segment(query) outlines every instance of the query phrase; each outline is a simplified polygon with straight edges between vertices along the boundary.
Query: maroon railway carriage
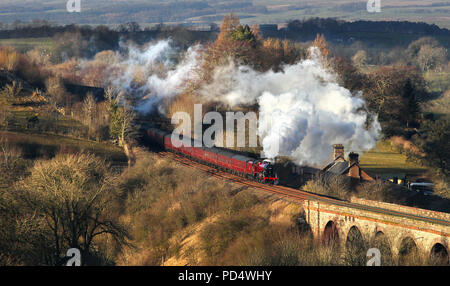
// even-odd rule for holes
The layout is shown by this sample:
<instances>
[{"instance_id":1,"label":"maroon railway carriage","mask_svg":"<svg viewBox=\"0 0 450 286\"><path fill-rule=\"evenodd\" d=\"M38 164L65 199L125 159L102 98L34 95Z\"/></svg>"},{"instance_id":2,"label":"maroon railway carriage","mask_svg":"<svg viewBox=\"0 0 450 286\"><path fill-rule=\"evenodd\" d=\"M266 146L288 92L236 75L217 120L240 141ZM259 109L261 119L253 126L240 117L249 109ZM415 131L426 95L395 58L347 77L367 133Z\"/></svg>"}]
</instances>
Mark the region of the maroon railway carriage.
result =
<instances>
[{"instance_id":1,"label":"maroon railway carriage","mask_svg":"<svg viewBox=\"0 0 450 286\"><path fill-rule=\"evenodd\" d=\"M147 130L147 134L150 141L155 143L167 150L183 154L185 156L208 165L242 176L257 180L261 182L270 183L278 183L278 178L274 174L273 165L267 161L256 160L252 158L234 153L230 150L216 147L194 147L202 145L200 141L189 139L191 142L191 146L185 146L180 138L172 138L172 134L155 128L151 128Z\"/></svg>"}]
</instances>

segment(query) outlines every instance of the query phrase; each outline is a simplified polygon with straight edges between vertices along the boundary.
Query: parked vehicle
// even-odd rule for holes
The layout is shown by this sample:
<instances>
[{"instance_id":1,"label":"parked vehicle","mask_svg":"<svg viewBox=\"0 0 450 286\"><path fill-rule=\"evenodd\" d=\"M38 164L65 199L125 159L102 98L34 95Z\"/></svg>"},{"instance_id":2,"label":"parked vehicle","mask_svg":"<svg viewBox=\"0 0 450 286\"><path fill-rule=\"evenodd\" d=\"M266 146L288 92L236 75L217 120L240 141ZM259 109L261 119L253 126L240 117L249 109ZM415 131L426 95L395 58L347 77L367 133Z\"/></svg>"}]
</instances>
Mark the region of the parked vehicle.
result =
<instances>
[{"instance_id":1,"label":"parked vehicle","mask_svg":"<svg viewBox=\"0 0 450 286\"><path fill-rule=\"evenodd\" d=\"M433 189L434 185L433 183L421 182L416 182L414 183L409 183L408 188L413 191L415 191L421 193L425 195L429 195L433 194Z\"/></svg>"}]
</instances>

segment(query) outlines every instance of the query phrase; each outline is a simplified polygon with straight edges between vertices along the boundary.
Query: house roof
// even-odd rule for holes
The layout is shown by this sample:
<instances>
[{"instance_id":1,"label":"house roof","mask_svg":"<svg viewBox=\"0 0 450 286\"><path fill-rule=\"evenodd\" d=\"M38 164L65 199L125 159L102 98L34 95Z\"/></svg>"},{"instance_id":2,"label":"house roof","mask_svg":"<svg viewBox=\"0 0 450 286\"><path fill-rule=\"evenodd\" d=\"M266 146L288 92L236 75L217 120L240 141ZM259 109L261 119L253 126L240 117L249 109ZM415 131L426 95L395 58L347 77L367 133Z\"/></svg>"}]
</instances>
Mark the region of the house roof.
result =
<instances>
[{"instance_id":1,"label":"house roof","mask_svg":"<svg viewBox=\"0 0 450 286\"><path fill-rule=\"evenodd\" d=\"M349 166L348 167L348 162L344 161L345 162L339 161L334 161L333 163L327 166L324 170L324 171L332 173L337 175L341 175L345 173L349 170L347 170Z\"/></svg>"},{"instance_id":2,"label":"house roof","mask_svg":"<svg viewBox=\"0 0 450 286\"><path fill-rule=\"evenodd\" d=\"M339 156L324 168L322 170L323 173L327 179L333 176L348 175L352 167L357 166L359 169L359 175L362 180L368 180L370 181L374 179L363 170L359 167L359 163L355 162L351 164L342 157L344 156Z\"/></svg>"}]
</instances>

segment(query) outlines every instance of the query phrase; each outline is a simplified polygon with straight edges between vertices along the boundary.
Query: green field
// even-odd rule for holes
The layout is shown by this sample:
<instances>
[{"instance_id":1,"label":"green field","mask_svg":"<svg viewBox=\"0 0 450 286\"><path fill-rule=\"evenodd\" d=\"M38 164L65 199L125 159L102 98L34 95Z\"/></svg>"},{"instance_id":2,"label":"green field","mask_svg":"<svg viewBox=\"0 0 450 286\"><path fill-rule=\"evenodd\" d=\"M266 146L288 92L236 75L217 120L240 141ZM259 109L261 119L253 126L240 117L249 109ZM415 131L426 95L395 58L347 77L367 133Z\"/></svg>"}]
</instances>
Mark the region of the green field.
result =
<instances>
[{"instance_id":1,"label":"green field","mask_svg":"<svg viewBox=\"0 0 450 286\"><path fill-rule=\"evenodd\" d=\"M405 155L401 154L396 148L391 145L391 141L386 140L384 141L379 141L376 147L369 151L361 155L361 160L360 164L362 168L372 174L405 174L416 175L421 174L427 171L427 168L416 163L408 161Z\"/></svg>"},{"instance_id":2,"label":"green field","mask_svg":"<svg viewBox=\"0 0 450 286\"><path fill-rule=\"evenodd\" d=\"M422 22L438 25L443 28L450 29L450 4L440 7L427 6L437 2L435 1L382 1L382 9L381 13L369 13L366 9L363 1L330 1L326 0L306 1L296 1L284 0L280 1L266 0L254 0L253 5L266 5L269 11L268 14L237 13L238 15L250 17L241 20L244 23L280 23L295 19L305 19L313 17L321 17L325 18L329 17L347 20L383 20ZM360 8L346 10L341 8L344 5L349 3L362 5ZM305 8L300 8L300 5L305 6Z\"/></svg>"},{"instance_id":3,"label":"green field","mask_svg":"<svg viewBox=\"0 0 450 286\"><path fill-rule=\"evenodd\" d=\"M49 50L53 48L54 42L52 38L13 38L11 39L0 39L0 46L10 46L21 52L31 50L37 47L38 48L45 49Z\"/></svg>"},{"instance_id":4,"label":"green field","mask_svg":"<svg viewBox=\"0 0 450 286\"><path fill-rule=\"evenodd\" d=\"M445 90L450 90L450 72L428 72L424 74L424 78L425 78L428 84L428 87L431 92L439 92L439 93L447 91Z\"/></svg>"}]
</instances>

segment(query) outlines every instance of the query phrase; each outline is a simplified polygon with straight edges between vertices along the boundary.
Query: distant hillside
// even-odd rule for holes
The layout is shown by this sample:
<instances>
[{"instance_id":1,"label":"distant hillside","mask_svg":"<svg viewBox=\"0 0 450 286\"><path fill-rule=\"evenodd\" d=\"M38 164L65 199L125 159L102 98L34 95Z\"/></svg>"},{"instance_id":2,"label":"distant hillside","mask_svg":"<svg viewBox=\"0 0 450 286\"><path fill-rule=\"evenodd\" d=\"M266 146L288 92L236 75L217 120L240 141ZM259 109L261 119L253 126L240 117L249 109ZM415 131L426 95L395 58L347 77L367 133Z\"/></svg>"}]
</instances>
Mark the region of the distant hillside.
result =
<instances>
[{"instance_id":1,"label":"distant hillside","mask_svg":"<svg viewBox=\"0 0 450 286\"><path fill-rule=\"evenodd\" d=\"M273 37L283 39L289 39L297 41L312 41L319 34L324 34L328 42L350 44L357 41L365 43L372 47L377 46L388 48L395 46L407 46L412 42L422 37L428 36L436 38L445 47L450 48L450 30L436 25L421 22L373 21L347 21L330 18L311 18L303 20L292 20L283 28L278 29L276 25L261 25L260 31L264 37ZM132 22L123 24L118 27L97 27L68 25L64 26L54 25L47 22L41 22L37 24L24 24L14 28L10 25L0 28L0 45L11 45L22 51L26 51L37 45L43 46L55 40L54 36L69 32L74 33L80 32L85 39L89 39L93 44L92 53L109 49L118 50L120 40L124 41L129 39L141 44L145 43L153 39L172 37L181 47L186 48L194 43L214 41L217 36L217 30L214 25L199 31L186 27L172 26L166 27L162 26L149 29ZM31 40L32 45L25 46L24 43ZM37 38L45 40L41 44Z\"/></svg>"},{"instance_id":2,"label":"distant hillside","mask_svg":"<svg viewBox=\"0 0 450 286\"><path fill-rule=\"evenodd\" d=\"M358 40L369 44L389 46L398 45L407 45L418 38L426 36L431 36L437 38L446 48L450 47L450 30L438 27L437 25L431 24L401 21L403 22L391 21L357 21L353 22L330 19L314 18L302 21L296 20L290 22L283 35L286 38L305 41L314 39L316 34L324 34L328 41L342 43L350 43ZM278 36L274 33L266 33L266 36Z\"/></svg>"},{"instance_id":3,"label":"distant hillside","mask_svg":"<svg viewBox=\"0 0 450 286\"><path fill-rule=\"evenodd\" d=\"M81 13L67 13L66 8L66 1L59 1L37 0L33 1L7 0L0 3L0 20L5 23L12 23L17 20L24 21L42 19L62 24L74 23L79 24L101 24L114 25L132 21L143 24L174 23L191 23L202 24L220 21L223 15L233 12L239 15L241 19L246 19L246 23L282 23L294 19L303 19L313 17L332 17L348 20L385 20L408 21L420 21L445 27L450 29L450 2L443 0L434 1L430 0L423 1L415 0L399 0L381 1L382 9L381 13L368 13L366 6L366 1L350 0L331 1L327 0L307 0L303 1L281 0L246 0L242 1L234 0L188 0L184 1L170 0L166 1L152 0L130 0L126 1L112 0L81 1Z\"/></svg>"}]
</instances>

